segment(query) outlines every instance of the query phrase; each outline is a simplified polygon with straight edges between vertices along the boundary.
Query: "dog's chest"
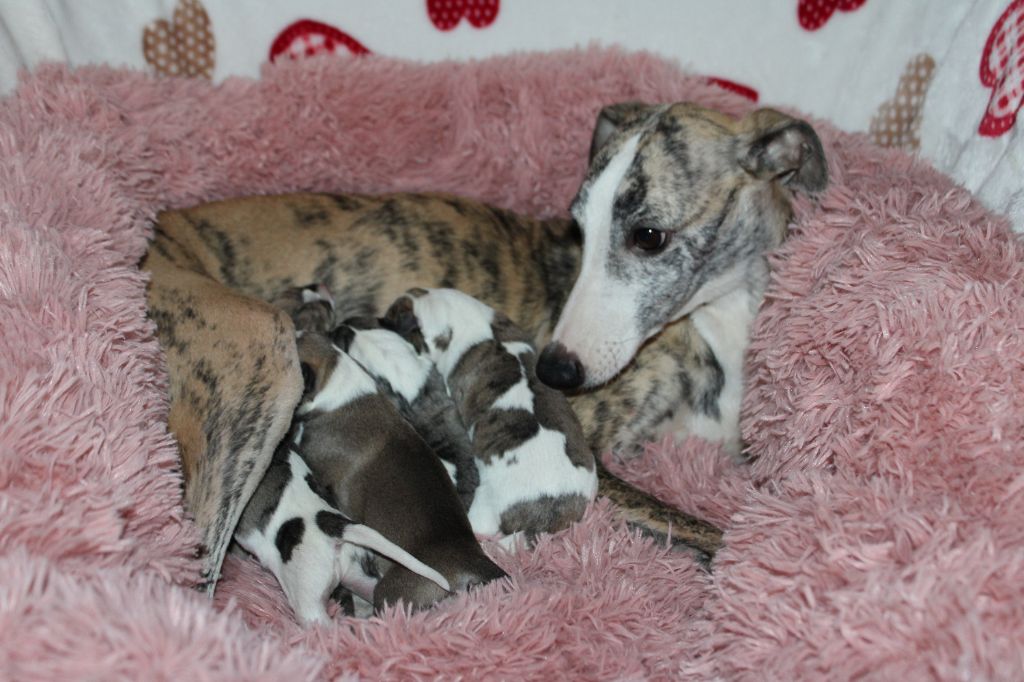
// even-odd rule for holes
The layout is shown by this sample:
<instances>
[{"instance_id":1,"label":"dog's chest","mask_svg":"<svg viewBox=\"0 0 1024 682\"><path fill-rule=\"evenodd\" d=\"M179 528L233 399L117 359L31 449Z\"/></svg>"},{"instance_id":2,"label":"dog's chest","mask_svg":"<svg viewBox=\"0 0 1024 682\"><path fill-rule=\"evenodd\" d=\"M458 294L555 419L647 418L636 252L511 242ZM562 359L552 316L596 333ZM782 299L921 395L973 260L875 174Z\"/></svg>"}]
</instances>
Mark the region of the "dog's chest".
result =
<instances>
[{"instance_id":1,"label":"dog's chest","mask_svg":"<svg viewBox=\"0 0 1024 682\"><path fill-rule=\"evenodd\" d=\"M714 410L696 409L677 412L674 417L665 421L656 427L656 436L690 434L715 442L720 442L725 450L733 455L738 455L741 448L739 418L743 395L745 354L749 341L750 330L760 299L746 289L739 289L699 308L690 315L694 328L710 348L721 371L722 382L717 392Z\"/></svg>"}]
</instances>

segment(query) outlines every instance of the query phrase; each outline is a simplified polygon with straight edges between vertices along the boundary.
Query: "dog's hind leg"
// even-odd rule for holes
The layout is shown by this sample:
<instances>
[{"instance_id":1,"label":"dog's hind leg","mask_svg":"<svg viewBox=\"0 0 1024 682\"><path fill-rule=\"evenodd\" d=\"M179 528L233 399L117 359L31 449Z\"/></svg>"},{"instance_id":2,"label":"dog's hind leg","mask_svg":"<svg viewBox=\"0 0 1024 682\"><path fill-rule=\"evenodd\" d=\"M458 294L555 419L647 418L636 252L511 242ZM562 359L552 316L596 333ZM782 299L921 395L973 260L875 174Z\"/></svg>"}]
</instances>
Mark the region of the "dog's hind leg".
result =
<instances>
[{"instance_id":1,"label":"dog's hind leg","mask_svg":"<svg viewBox=\"0 0 1024 682\"><path fill-rule=\"evenodd\" d=\"M285 313L264 302L240 294L202 274L179 266L157 252L151 252L142 266L152 277L148 291L148 307L166 355L170 380L169 428L179 443L185 483L185 504L203 534L203 570L207 588L211 592L239 516L269 465L276 446L285 435L303 387L291 321Z\"/></svg>"}]
</instances>

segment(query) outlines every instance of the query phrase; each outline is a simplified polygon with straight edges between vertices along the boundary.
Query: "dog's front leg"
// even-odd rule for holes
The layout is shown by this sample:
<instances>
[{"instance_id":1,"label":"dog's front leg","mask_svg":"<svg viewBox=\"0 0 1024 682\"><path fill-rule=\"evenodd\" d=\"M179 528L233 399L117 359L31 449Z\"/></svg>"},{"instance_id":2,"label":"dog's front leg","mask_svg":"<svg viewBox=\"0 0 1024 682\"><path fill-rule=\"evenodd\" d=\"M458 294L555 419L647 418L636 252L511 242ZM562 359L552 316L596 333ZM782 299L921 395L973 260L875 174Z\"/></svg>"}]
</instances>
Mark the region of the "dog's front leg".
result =
<instances>
[{"instance_id":1,"label":"dog's front leg","mask_svg":"<svg viewBox=\"0 0 1024 682\"><path fill-rule=\"evenodd\" d=\"M286 314L266 303L240 294L209 278L179 266L153 252L142 265L152 276L147 295L150 315L157 325L158 337L165 352L171 381L169 427L180 447L185 485L185 504L203 534L203 575L208 590L212 591L225 552L242 511L270 463L274 449L286 433L303 387L291 321Z\"/></svg>"},{"instance_id":2,"label":"dog's front leg","mask_svg":"<svg viewBox=\"0 0 1024 682\"><path fill-rule=\"evenodd\" d=\"M621 458L630 458L641 453L643 445L666 434L678 432L676 426L696 414L714 414L724 380L721 367L716 361L714 355L687 318L668 327L644 346L627 367L612 380L596 389L584 391L570 396L570 401L582 424L590 447L598 455L610 452Z\"/></svg>"},{"instance_id":3,"label":"dog's front leg","mask_svg":"<svg viewBox=\"0 0 1024 682\"><path fill-rule=\"evenodd\" d=\"M571 396L570 401L580 419L589 444L598 459L599 495L609 498L627 523L661 534L677 544L696 549L705 558L711 558L721 545L722 531L705 521L665 505L652 496L624 482L607 471L600 463L601 456L610 452L619 457L637 456L645 444L664 435L678 433L679 425L688 422L696 415L713 420L706 413L721 415L716 407L724 381L721 367L714 359L714 355L688 319L668 327L641 349L630 365L611 381L596 389Z\"/></svg>"}]
</instances>

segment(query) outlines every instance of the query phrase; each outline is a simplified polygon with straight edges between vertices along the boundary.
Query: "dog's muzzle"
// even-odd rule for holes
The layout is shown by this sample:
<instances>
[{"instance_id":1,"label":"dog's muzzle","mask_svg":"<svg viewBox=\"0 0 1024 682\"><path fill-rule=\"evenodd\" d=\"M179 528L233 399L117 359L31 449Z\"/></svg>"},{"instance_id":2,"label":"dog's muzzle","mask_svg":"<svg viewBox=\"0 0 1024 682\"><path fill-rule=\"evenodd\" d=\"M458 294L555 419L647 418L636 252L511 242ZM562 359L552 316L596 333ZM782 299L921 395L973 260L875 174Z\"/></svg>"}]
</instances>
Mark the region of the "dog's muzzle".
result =
<instances>
[{"instance_id":1,"label":"dog's muzzle","mask_svg":"<svg viewBox=\"0 0 1024 682\"><path fill-rule=\"evenodd\" d=\"M569 351L560 343L554 342L547 345L540 354L536 368L537 376L548 386L561 390L570 390L578 388L584 384L585 374L583 366L576 354Z\"/></svg>"}]
</instances>

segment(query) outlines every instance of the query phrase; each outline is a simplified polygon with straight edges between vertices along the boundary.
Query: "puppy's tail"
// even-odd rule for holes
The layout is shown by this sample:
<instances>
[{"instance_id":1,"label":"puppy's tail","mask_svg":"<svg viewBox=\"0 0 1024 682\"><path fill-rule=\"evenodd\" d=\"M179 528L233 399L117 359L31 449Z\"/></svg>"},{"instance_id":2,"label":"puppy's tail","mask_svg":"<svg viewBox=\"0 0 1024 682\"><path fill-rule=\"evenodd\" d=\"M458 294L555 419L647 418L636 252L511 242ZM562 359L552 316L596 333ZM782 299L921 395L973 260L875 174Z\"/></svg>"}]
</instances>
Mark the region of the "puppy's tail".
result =
<instances>
[{"instance_id":1,"label":"puppy's tail","mask_svg":"<svg viewBox=\"0 0 1024 682\"><path fill-rule=\"evenodd\" d=\"M449 581L440 573L416 558L411 554L386 538L382 534L366 525L355 523L347 523L341 536L342 540L374 551L415 573L435 583L447 592L452 591Z\"/></svg>"},{"instance_id":2,"label":"puppy's tail","mask_svg":"<svg viewBox=\"0 0 1024 682\"><path fill-rule=\"evenodd\" d=\"M616 507L616 512L632 527L637 528L644 534L660 540L667 540L677 547L694 550L704 563L708 564L722 544L722 531L708 522L668 506L653 496L636 488L609 472L599 460L595 458L598 476L598 494L609 498Z\"/></svg>"}]
</instances>

